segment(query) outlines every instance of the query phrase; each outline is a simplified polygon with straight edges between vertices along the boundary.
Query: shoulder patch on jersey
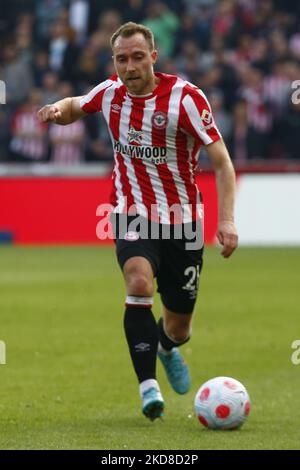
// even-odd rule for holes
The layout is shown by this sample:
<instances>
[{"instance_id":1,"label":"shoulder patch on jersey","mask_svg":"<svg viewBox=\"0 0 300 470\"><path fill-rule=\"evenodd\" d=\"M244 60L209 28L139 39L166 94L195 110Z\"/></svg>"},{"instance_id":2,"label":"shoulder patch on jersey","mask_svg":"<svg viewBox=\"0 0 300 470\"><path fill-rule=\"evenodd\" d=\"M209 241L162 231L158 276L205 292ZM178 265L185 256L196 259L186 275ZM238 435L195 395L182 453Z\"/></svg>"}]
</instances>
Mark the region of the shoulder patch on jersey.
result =
<instances>
[{"instance_id":1,"label":"shoulder patch on jersey","mask_svg":"<svg viewBox=\"0 0 300 470\"><path fill-rule=\"evenodd\" d=\"M203 121L208 125L212 123L212 113L206 109L205 108L202 112L201 117L202 121Z\"/></svg>"}]
</instances>

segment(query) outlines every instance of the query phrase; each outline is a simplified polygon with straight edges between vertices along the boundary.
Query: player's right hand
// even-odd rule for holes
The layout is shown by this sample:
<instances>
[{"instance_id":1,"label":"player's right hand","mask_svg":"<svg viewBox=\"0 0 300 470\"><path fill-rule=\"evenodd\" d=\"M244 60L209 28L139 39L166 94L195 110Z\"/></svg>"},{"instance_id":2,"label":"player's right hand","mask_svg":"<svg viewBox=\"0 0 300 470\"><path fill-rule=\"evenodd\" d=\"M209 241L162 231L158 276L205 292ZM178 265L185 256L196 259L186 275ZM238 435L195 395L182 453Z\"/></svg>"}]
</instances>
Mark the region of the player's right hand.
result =
<instances>
[{"instance_id":1,"label":"player's right hand","mask_svg":"<svg viewBox=\"0 0 300 470\"><path fill-rule=\"evenodd\" d=\"M238 245L238 236L236 228L232 221L220 221L218 227L217 233L217 237L219 241L223 246L222 252L221 253L224 258L229 258L237 247Z\"/></svg>"},{"instance_id":2,"label":"player's right hand","mask_svg":"<svg viewBox=\"0 0 300 470\"><path fill-rule=\"evenodd\" d=\"M41 122L45 123L46 122L55 122L62 117L62 114L58 107L54 105L47 105L43 107L38 111L37 115L40 121Z\"/></svg>"}]
</instances>

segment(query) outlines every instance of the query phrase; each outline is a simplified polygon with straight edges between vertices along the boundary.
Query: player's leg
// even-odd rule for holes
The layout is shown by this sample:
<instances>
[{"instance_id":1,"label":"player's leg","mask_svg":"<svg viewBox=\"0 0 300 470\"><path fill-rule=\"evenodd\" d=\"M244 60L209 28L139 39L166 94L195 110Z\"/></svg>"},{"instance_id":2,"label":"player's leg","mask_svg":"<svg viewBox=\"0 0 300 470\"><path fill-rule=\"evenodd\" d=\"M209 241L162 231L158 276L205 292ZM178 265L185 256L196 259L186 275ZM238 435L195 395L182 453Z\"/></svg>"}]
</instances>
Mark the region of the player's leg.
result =
<instances>
[{"instance_id":1,"label":"player's leg","mask_svg":"<svg viewBox=\"0 0 300 470\"><path fill-rule=\"evenodd\" d=\"M175 391L180 394L188 393L191 385L191 380L188 366L184 360L178 348L189 341L191 332L192 314L173 312L168 309L163 304L163 314L158 323L159 340L158 355L165 369L170 384Z\"/></svg>"},{"instance_id":2,"label":"player's leg","mask_svg":"<svg viewBox=\"0 0 300 470\"><path fill-rule=\"evenodd\" d=\"M166 335L164 343L168 350L173 345L183 344L187 342L190 337L192 325L192 313L182 313L174 312L162 305L162 317L160 322L163 326L163 331Z\"/></svg>"},{"instance_id":3,"label":"player's leg","mask_svg":"<svg viewBox=\"0 0 300 470\"><path fill-rule=\"evenodd\" d=\"M140 393L143 403L143 413L152 420L158 417L162 416L164 404L156 378L156 361L158 342L158 334L156 322L153 314L151 310L153 302L153 270L149 260L141 256L135 256L126 260L123 267L123 273L127 292L126 303L126 307L124 319L124 328L131 357L133 364L140 386Z\"/></svg>"},{"instance_id":4,"label":"player's leg","mask_svg":"<svg viewBox=\"0 0 300 470\"><path fill-rule=\"evenodd\" d=\"M190 388L191 382L188 366L184 361L178 349L190 339L193 313L198 291L199 279L202 266L202 249L194 250L186 250L184 240L171 240L165 242L164 253L158 278L158 289L160 293L163 307L163 313L158 323L159 339L158 355L165 369L167 376L172 387L176 392L182 394L187 392Z\"/></svg>"}]
</instances>

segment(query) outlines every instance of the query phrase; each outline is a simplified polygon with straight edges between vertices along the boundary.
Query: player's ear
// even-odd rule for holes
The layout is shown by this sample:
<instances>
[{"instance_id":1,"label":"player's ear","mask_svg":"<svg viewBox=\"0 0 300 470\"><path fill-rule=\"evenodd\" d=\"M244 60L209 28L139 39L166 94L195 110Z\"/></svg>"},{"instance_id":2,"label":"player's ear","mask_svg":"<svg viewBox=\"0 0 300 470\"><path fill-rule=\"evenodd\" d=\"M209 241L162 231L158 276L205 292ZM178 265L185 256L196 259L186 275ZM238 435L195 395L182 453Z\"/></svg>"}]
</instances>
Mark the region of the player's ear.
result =
<instances>
[{"instance_id":1,"label":"player's ear","mask_svg":"<svg viewBox=\"0 0 300 470\"><path fill-rule=\"evenodd\" d=\"M158 57L158 52L157 50L153 50L151 54L153 66L156 62Z\"/></svg>"}]
</instances>

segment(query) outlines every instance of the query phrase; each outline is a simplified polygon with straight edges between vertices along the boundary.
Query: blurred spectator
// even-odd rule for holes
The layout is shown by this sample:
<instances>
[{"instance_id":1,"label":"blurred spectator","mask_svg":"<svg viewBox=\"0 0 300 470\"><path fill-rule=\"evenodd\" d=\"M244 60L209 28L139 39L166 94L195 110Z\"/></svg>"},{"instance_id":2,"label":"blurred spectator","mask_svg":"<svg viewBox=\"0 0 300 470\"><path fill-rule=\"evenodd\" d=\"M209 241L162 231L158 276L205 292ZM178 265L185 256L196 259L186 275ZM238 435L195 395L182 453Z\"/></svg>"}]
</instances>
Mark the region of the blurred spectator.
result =
<instances>
[{"instance_id":1,"label":"blurred spectator","mask_svg":"<svg viewBox=\"0 0 300 470\"><path fill-rule=\"evenodd\" d=\"M211 97L217 121L236 161L243 162L256 158L297 158L297 130L299 115L298 107L291 104L291 82L300 79L300 2L295 0L79 0L9 0L1 10L0 27L0 80L5 80L7 91L7 104L1 108L0 148L2 161L7 158L7 143L12 141L20 146L20 128L32 129L34 125L32 115L27 126L21 121L35 101L29 91L35 87L40 87L42 104L53 102L60 98L66 81L71 83L75 94L81 95L114 73L109 42L110 37L120 24L126 21L143 22L153 30L160 54L156 69L168 73L177 75L196 84ZM109 137L98 114L85 119L84 142L85 159L91 161L112 160L112 154L109 143ZM18 159L29 161L36 157L20 155L19 150L13 155ZM38 129L46 141L47 129ZM79 145L80 155L73 160L80 161L84 156ZM9 125L13 115L14 137ZM42 160L47 157L47 150L43 153ZM56 131L51 130L52 139Z\"/></svg>"},{"instance_id":2,"label":"blurred spectator","mask_svg":"<svg viewBox=\"0 0 300 470\"><path fill-rule=\"evenodd\" d=\"M287 60L289 61L285 61L285 67L286 75L290 83L290 84L294 81L299 80L300 74L300 62L293 60Z\"/></svg>"},{"instance_id":3,"label":"blurred spectator","mask_svg":"<svg viewBox=\"0 0 300 470\"><path fill-rule=\"evenodd\" d=\"M206 72L199 83L200 88L203 82L209 81L206 85L206 91L208 94L209 88L214 88L216 87L222 90L224 97L224 103L226 110L232 110L236 99L237 90L239 86L239 82L237 76L237 71L231 63L230 53L225 48L223 41L220 37L216 36L211 38L210 50L202 55L202 69Z\"/></svg>"},{"instance_id":4,"label":"blurred spectator","mask_svg":"<svg viewBox=\"0 0 300 470\"><path fill-rule=\"evenodd\" d=\"M62 80L68 80L72 81L74 77L77 59L79 51L74 42L74 31L71 31L63 19L61 19L52 24L50 32L50 39L48 45L49 61L49 65L52 71L59 73Z\"/></svg>"},{"instance_id":5,"label":"blurred spectator","mask_svg":"<svg viewBox=\"0 0 300 470\"><path fill-rule=\"evenodd\" d=\"M176 38L175 49L176 54L180 53L182 43L189 41L193 41L196 45L202 49L203 45L199 36L198 33L195 20L190 14L184 13L181 17L179 28L176 33L175 40Z\"/></svg>"},{"instance_id":6,"label":"blurred spectator","mask_svg":"<svg viewBox=\"0 0 300 470\"><path fill-rule=\"evenodd\" d=\"M90 162L113 162L113 154L111 150L111 141L108 129L104 118L102 113L96 113L87 115L84 120L86 128L87 137L86 142L86 160ZM108 63L104 72L107 78L108 77L115 73L114 71L112 63ZM88 94L91 88L83 89L83 94Z\"/></svg>"},{"instance_id":7,"label":"blurred spectator","mask_svg":"<svg viewBox=\"0 0 300 470\"><path fill-rule=\"evenodd\" d=\"M123 13L124 21L131 21L139 23L141 19L145 17L145 3L147 3L143 0L128 0L126 5L124 5L124 9L122 13Z\"/></svg>"},{"instance_id":8,"label":"blurred spectator","mask_svg":"<svg viewBox=\"0 0 300 470\"><path fill-rule=\"evenodd\" d=\"M8 156L9 136L9 121L6 114L0 109L0 163L2 163L8 161Z\"/></svg>"},{"instance_id":9,"label":"blurred spectator","mask_svg":"<svg viewBox=\"0 0 300 470\"><path fill-rule=\"evenodd\" d=\"M208 5L203 4L196 19L195 24L195 29L197 33L198 40L200 44L202 49L207 50L211 39L212 31L212 26L213 16L211 11L208 7Z\"/></svg>"},{"instance_id":10,"label":"blurred spectator","mask_svg":"<svg viewBox=\"0 0 300 470\"><path fill-rule=\"evenodd\" d=\"M225 142L229 148L232 135L232 118L230 114L224 109L224 97L221 91L216 89L211 92L208 97L217 126L220 131Z\"/></svg>"},{"instance_id":11,"label":"blurred spectator","mask_svg":"<svg viewBox=\"0 0 300 470\"><path fill-rule=\"evenodd\" d=\"M279 118L285 116L288 104L291 91L291 86L290 81L287 75L286 62L281 60L274 62L272 66L270 75L266 76L264 80L264 93L265 99L269 102L273 118Z\"/></svg>"},{"instance_id":12,"label":"blurred spectator","mask_svg":"<svg viewBox=\"0 0 300 470\"><path fill-rule=\"evenodd\" d=\"M86 89L89 85L96 85L101 82L102 76L101 69L98 57L98 49L92 41L89 41L86 45L82 50L78 60L78 64L76 74L76 81L78 85L80 90Z\"/></svg>"},{"instance_id":13,"label":"blurred spectator","mask_svg":"<svg viewBox=\"0 0 300 470\"><path fill-rule=\"evenodd\" d=\"M22 61L26 62L30 64L33 62L34 47L33 44L33 30L34 18L32 14L27 13L22 15L19 19L18 24L15 31L15 42L18 53L18 55Z\"/></svg>"},{"instance_id":14,"label":"blurred spectator","mask_svg":"<svg viewBox=\"0 0 300 470\"><path fill-rule=\"evenodd\" d=\"M261 37L265 37L268 31L270 31L272 26L272 20L274 16L272 12L272 2L269 0L263 0L261 1L257 1L254 8L253 13L251 24L251 33L255 38Z\"/></svg>"},{"instance_id":15,"label":"blurred spectator","mask_svg":"<svg viewBox=\"0 0 300 470\"><path fill-rule=\"evenodd\" d=\"M35 9L35 2L38 0L9 0L9 2L5 2L5 0L1 0L1 5L0 12L1 10L0 21L0 39L2 35L4 37L2 38L7 40L7 35L11 35L13 30L16 25L16 20L25 13L32 13Z\"/></svg>"},{"instance_id":16,"label":"blurred spectator","mask_svg":"<svg viewBox=\"0 0 300 470\"><path fill-rule=\"evenodd\" d=\"M291 54L290 50L289 49L289 45L287 39L283 33L284 32L277 30L275 30L271 32L270 37L270 42L272 55L272 59L273 61L280 60L286 60L290 58Z\"/></svg>"},{"instance_id":17,"label":"blurred spectator","mask_svg":"<svg viewBox=\"0 0 300 470\"><path fill-rule=\"evenodd\" d=\"M271 63L271 59L269 55L269 49L268 42L266 38L257 38L259 39L255 39L252 43L251 56L251 61L254 66L262 70L265 75L269 72Z\"/></svg>"},{"instance_id":18,"label":"blurred spectator","mask_svg":"<svg viewBox=\"0 0 300 470\"><path fill-rule=\"evenodd\" d=\"M116 10L111 9L106 11L101 15L99 19L98 30L102 32L104 34L105 40L105 44L106 44L108 48L110 44L110 39L111 37L121 24L122 22L122 17L120 12Z\"/></svg>"},{"instance_id":19,"label":"blurred spectator","mask_svg":"<svg viewBox=\"0 0 300 470\"><path fill-rule=\"evenodd\" d=\"M176 14L171 11L164 3L156 0L155 0L147 7L147 17L143 21L144 25L151 29L155 37L157 46L161 55L169 57L174 53L175 45L175 34L179 27L179 20Z\"/></svg>"},{"instance_id":20,"label":"blurred spectator","mask_svg":"<svg viewBox=\"0 0 300 470\"><path fill-rule=\"evenodd\" d=\"M111 149L111 143L109 135L105 121L103 115L94 115L90 114L85 118L85 122L87 134L86 154L85 156L86 160L90 162L113 162L113 155Z\"/></svg>"},{"instance_id":21,"label":"blurred spectator","mask_svg":"<svg viewBox=\"0 0 300 470\"><path fill-rule=\"evenodd\" d=\"M89 0L70 0L69 17L70 21L70 25L76 33L76 43L83 44L86 39L88 31L89 5Z\"/></svg>"},{"instance_id":22,"label":"blurred spectator","mask_svg":"<svg viewBox=\"0 0 300 470\"><path fill-rule=\"evenodd\" d=\"M126 16L130 9L130 0L101 0L103 1L97 0L89 0L89 33L94 32L99 26L99 19L105 12L109 10L113 10L117 13L122 17L122 21L127 20ZM142 15L137 17L141 22ZM142 0L143 4L145 3L145 0Z\"/></svg>"},{"instance_id":23,"label":"blurred spectator","mask_svg":"<svg viewBox=\"0 0 300 470\"><path fill-rule=\"evenodd\" d=\"M284 131L285 121L288 110L291 97L291 84L287 74L286 62L282 60L273 63L270 74L264 79L264 95L266 100L269 104L272 115L271 149L271 151L273 158L284 158Z\"/></svg>"},{"instance_id":24,"label":"blurred spectator","mask_svg":"<svg viewBox=\"0 0 300 470\"><path fill-rule=\"evenodd\" d=\"M240 91L240 97L244 99L247 105L247 111L249 127L248 130L248 156L252 159L259 159L266 158L269 153L271 128L272 126L272 117L270 105L264 93L264 84L263 75L260 69L252 68L245 69L245 73L243 78L244 84Z\"/></svg>"},{"instance_id":25,"label":"blurred spectator","mask_svg":"<svg viewBox=\"0 0 300 470\"><path fill-rule=\"evenodd\" d=\"M85 126L83 120L78 120L67 126L62 126L55 124L50 125L49 135L51 148L50 162L55 164L64 165L75 165L81 163L84 159ZM74 91L72 85L66 82L61 84L60 89L60 97L63 98L74 95Z\"/></svg>"},{"instance_id":26,"label":"blurred spectator","mask_svg":"<svg viewBox=\"0 0 300 470\"><path fill-rule=\"evenodd\" d=\"M60 95L58 87L59 85L59 76L54 72L48 71L48 72L44 74L42 82L42 105L50 104L55 102L60 99Z\"/></svg>"},{"instance_id":27,"label":"blurred spectator","mask_svg":"<svg viewBox=\"0 0 300 470\"><path fill-rule=\"evenodd\" d=\"M201 52L199 48L195 42L191 40L187 40L182 43L181 49L181 53L177 56L176 65L177 71L181 74L186 74L190 82L195 82L201 71L202 59Z\"/></svg>"},{"instance_id":28,"label":"blurred spectator","mask_svg":"<svg viewBox=\"0 0 300 470\"><path fill-rule=\"evenodd\" d=\"M30 162L45 161L47 154L46 137L47 129L47 125L38 121L37 112L41 105L42 94L40 89L33 88L30 92L28 99L22 106L18 108L13 117L12 122L12 138L10 144L10 148L12 160L18 162Z\"/></svg>"},{"instance_id":29,"label":"blurred spectator","mask_svg":"<svg viewBox=\"0 0 300 470\"><path fill-rule=\"evenodd\" d=\"M233 112L233 131L231 143L230 148L231 152L231 156L235 163L240 164L246 164L248 157L248 122L247 103L244 101L240 101L236 103Z\"/></svg>"},{"instance_id":30,"label":"blurred spectator","mask_svg":"<svg viewBox=\"0 0 300 470\"><path fill-rule=\"evenodd\" d=\"M296 60L300 60L300 21L298 24L298 29L296 33L292 35L292 36L290 39L289 45L291 52L293 56Z\"/></svg>"},{"instance_id":31,"label":"blurred spectator","mask_svg":"<svg viewBox=\"0 0 300 470\"><path fill-rule=\"evenodd\" d=\"M37 50L34 56L34 61L32 69L35 84L37 87L41 87L42 85L45 74L49 71L49 67L48 56L47 52L44 50Z\"/></svg>"},{"instance_id":32,"label":"blurred spectator","mask_svg":"<svg viewBox=\"0 0 300 470\"><path fill-rule=\"evenodd\" d=\"M161 59L160 58L158 63L158 67L160 70L164 70L164 73L172 75L177 75L184 80L189 80L189 77L185 74L184 70L182 73L177 67L174 58L171 58L165 57Z\"/></svg>"},{"instance_id":33,"label":"blurred spectator","mask_svg":"<svg viewBox=\"0 0 300 470\"><path fill-rule=\"evenodd\" d=\"M217 3L216 12L213 20L212 27L212 34L221 37L227 46L236 46L238 41L237 40L237 32L238 34L240 24L239 24L237 16L235 13L235 2L232 0L221 0Z\"/></svg>"},{"instance_id":34,"label":"blurred spectator","mask_svg":"<svg viewBox=\"0 0 300 470\"><path fill-rule=\"evenodd\" d=\"M44 41L48 39L50 33L50 29L51 25L55 22L60 12L65 5L67 0L35 0L36 6L35 8L36 24L38 39L40 41Z\"/></svg>"},{"instance_id":35,"label":"blurred spectator","mask_svg":"<svg viewBox=\"0 0 300 470\"><path fill-rule=\"evenodd\" d=\"M103 72L107 64L111 62L112 54L110 46L110 39L115 30L121 25L122 18L119 12L114 10L106 10L99 18L98 25L98 29L90 36L89 40L82 53L79 62L79 72L78 76L80 81L83 82L84 86L98 83L105 79Z\"/></svg>"},{"instance_id":36,"label":"blurred spectator","mask_svg":"<svg viewBox=\"0 0 300 470\"><path fill-rule=\"evenodd\" d=\"M240 35L238 47L232 51L231 56L231 63L235 66L239 66L242 64L247 64L252 60L252 56L254 51L254 49L253 45L254 41L251 35L247 33Z\"/></svg>"},{"instance_id":37,"label":"blurred spectator","mask_svg":"<svg viewBox=\"0 0 300 470\"><path fill-rule=\"evenodd\" d=\"M192 16L192 17L196 17L203 8L208 8L206 9L212 10L216 5L218 1L219 0L183 0L185 5L187 9L188 14Z\"/></svg>"},{"instance_id":38,"label":"blurred spectator","mask_svg":"<svg viewBox=\"0 0 300 470\"><path fill-rule=\"evenodd\" d=\"M283 140L284 148L286 149L286 153L285 157L295 160L298 159L299 161L299 141L300 119L300 103L296 104L291 103L287 113L286 118L284 122L283 133Z\"/></svg>"},{"instance_id":39,"label":"blurred spectator","mask_svg":"<svg viewBox=\"0 0 300 470\"><path fill-rule=\"evenodd\" d=\"M13 106L19 105L23 101L26 99L33 85L33 75L30 66L20 58L15 43L10 43L4 46L3 53L4 65L0 77L6 84L6 90L7 104Z\"/></svg>"},{"instance_id":40,"label":"blurred spectator","mask_svg":"<svg viewBox=\"0 0 300 470\"><path fill-rule=\"evenodd\" d=\"M163 3L166 4L169 9L178 15L180 15L182 12L184 8L184 0L163 0L162 4Z\"/></svg>"}]
</instances>

